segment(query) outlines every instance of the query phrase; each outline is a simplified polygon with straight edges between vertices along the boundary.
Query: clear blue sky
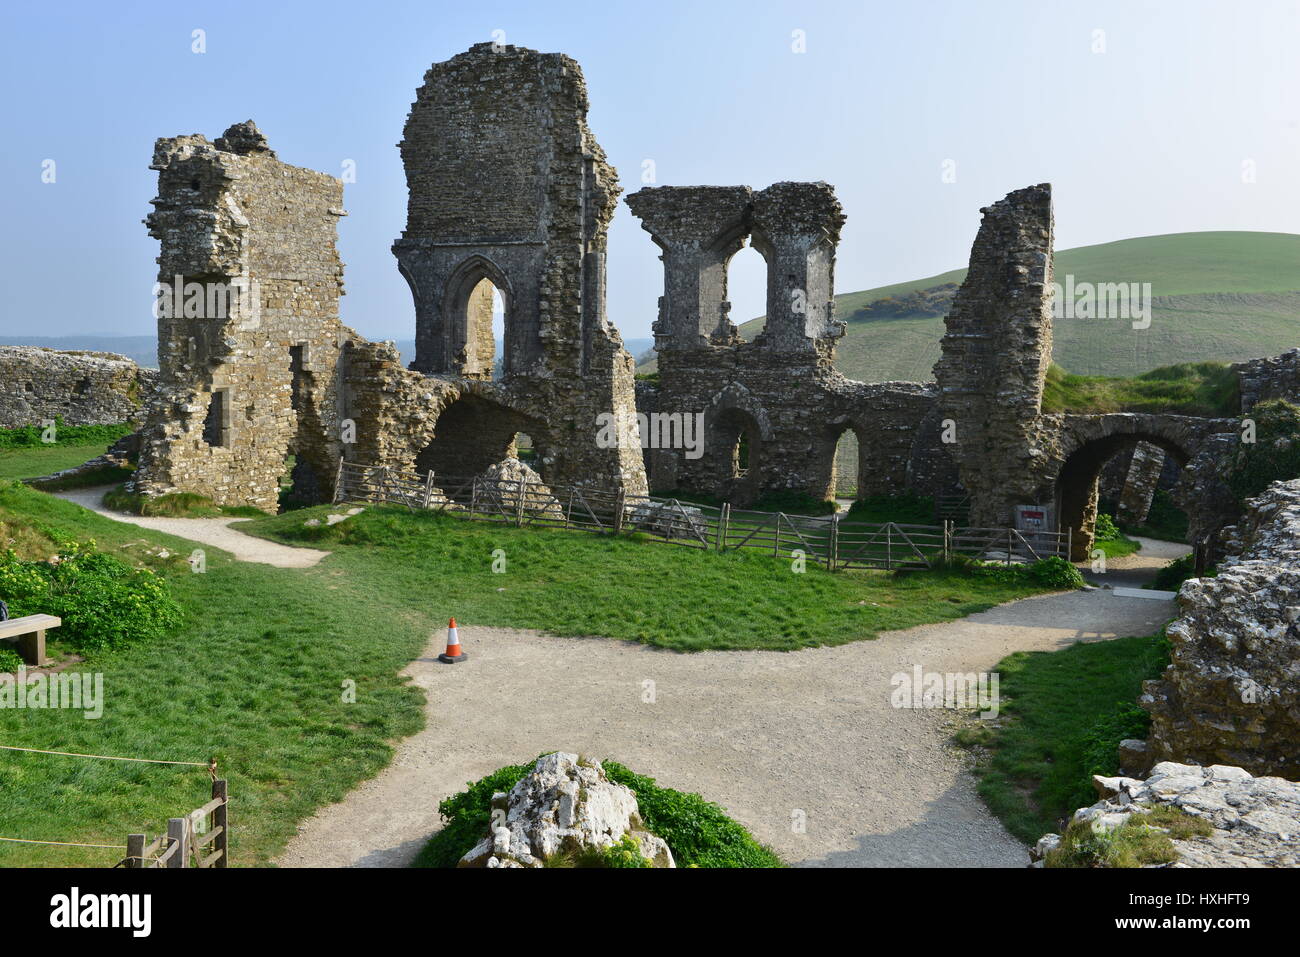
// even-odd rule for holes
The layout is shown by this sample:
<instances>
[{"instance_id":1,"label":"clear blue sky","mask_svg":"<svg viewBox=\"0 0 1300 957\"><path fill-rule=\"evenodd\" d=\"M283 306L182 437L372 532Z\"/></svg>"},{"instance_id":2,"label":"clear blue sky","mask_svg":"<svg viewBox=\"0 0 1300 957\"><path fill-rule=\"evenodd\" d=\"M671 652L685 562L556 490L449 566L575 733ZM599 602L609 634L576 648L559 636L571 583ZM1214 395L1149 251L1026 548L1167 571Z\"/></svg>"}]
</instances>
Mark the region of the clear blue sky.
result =
<instances>
[{"instance_id":1,"label":"clear blue sky","mask_svg":"<svg viewBox=\"0 0 1300 957\"><path fill-rule=\"evenodd\" d=\"M388 248L403 226L406 191L396 143L425 68L503 30L508 43L570 54L583 65L592 98L590 124L630 191L638 188L643 159L654 159L660 185L749 184L822 179L834 184L848 214L836 275L841 293L964 266L982 206L1025 184L1055 184L1059 248L1167 232L1235 227L1300 233L1300 9L1296 2L982 0L976 2L571 2L465 3L305 2L7 4L0 29L0 75L6 95L0 163L0 262L5 282L0 334L142 334L154 331L150 307L157 249L141 224L157 182L148 165L155 137L195 132L214 138L233 122L253 117L284 161L340 175L344 159L356 161L357 182L347 186L340 241L346 272L345 321L374 339L411 337L414 309ZM662 282L656 248L622 205L610 237L609 314L627 337L648 336ZM763 312L761 279L752 257L733 269L734 316ZM191 53L193 29L206 30L207 53ZM57 183L40 182L45 159L57 162ZM943 161L956 161L956 183L942 182ZM794 30L804 30L806 53L792 52ZM1254 161L1256 182L1242 183L1244 160Z\"/></svg>"}]
</instances>

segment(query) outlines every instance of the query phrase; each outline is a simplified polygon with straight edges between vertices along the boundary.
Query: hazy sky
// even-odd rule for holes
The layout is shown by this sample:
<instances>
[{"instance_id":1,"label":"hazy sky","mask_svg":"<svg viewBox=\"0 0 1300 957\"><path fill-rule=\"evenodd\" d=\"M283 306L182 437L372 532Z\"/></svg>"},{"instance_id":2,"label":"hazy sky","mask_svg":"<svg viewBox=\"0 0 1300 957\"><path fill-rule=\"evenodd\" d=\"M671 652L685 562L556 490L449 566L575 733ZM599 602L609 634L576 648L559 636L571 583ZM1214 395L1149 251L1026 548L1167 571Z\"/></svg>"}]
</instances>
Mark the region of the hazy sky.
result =
<instances>
[{"instance_id":1,"label":"hazy sky","mask_svg":"<svg viewBox=\"0 0 1300 957\"><path fill-rule=\"evenodd\" d=\"M1058 248L1166 232L1230 228L1300 232L1300 2L982 0L978 2L573 2L465 3L308 2L118 3L7 4L0 27L0 77L6 94L0 167L0 262L5 282L0 334L140 334L154 331L150 308L157 247L142 225L157 183L149 164L154 138L197 131L214 138L233 122L254 118L284 161L340 175L345 160L355 160L358 182L347 185L339 242L346 269L345 321L375 339L413 336L413 304L388 249L404 225L406 186L395 143L426 67L504 31L504 42L572 55L583 65L591 95L590 124L630 192L640 187L643 160L654 160L658 185L745 184L760 188L779 180L824 180L834 185L848 215L836 269L840 293L925 276L965 264L981 208L1015 188L1048 180L1055 185ZM662 282L656 248L622 203L609 237L609 311L626 337L648 336ZM746 251L733 267L733 316L746 319L765 308L756 252ZM196 28L206 31L206 54L190 51ZM55 160L56 182L42 183L42 162ZM956 182L943 182L948 160L955 162Z\"/></svg>"}]
</instances>

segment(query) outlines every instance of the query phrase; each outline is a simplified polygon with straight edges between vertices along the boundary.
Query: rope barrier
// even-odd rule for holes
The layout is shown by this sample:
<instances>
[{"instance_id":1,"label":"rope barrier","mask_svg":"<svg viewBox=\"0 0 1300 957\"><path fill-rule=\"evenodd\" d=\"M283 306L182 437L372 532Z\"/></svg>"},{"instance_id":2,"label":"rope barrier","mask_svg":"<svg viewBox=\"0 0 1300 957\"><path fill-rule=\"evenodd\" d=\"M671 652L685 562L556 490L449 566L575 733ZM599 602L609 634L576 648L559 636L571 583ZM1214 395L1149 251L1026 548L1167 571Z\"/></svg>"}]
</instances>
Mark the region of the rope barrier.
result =
<instances>
[{"instance_id":1,"label":"rope barrier","mask_svg":"<svg viewBox=\"0 0 1300 957\"><path fill-rule=\"evenodd\" d=\"M60 842L0 837L0 841L19 843L59 846L68 846L94 848L117 849L126 850L126 845L109 845L67 842Z\"/></svg>"},{"instance_id":2,"label":"rope barrier","mask_svg":"<svg viewBox=\"0 0 1300 957\"><path fill-rule=\"evenodd\" d=\"M182 761L87 754L46 750L22 747L0 745L0 749L24 752L98 759L171 765L179 765L207 768L215 780L216 765L215 758L205 762Z\"/></svg>"}]
</instances>

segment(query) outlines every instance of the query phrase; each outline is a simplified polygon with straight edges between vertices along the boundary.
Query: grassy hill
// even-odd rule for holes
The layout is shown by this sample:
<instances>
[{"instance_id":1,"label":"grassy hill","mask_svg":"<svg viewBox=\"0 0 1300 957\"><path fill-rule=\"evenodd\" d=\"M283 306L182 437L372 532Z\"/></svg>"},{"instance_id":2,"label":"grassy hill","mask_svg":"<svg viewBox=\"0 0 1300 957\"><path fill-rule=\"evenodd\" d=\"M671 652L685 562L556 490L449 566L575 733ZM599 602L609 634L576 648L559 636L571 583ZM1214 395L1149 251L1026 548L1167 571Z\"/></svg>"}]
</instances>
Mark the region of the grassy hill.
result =
<instances>
[{"instance_id":1,"label":"grassy hill","mask_svg":"<svg viewBox=\"0 0 1300 957\"><path fill-rule=\"evenodd\" d=\"M1058 319L1054 329L1054 362L1077 375L1135 376L1161 366L1210 360L1233 361L1278 353L1300 344L1300 235L1258 232L1218 231L1151 236L1056 252L1055 273L1058 283L1071 273L1077 283L1151 282L1153 316L1149 329L1135 331L1126 319ZM836 296L836 314L849 326L838 348L837 365L846 376L864 381L929 380L943 331L942 315L895 314L880 299L899 299L898 312L906 312L909 294L964 279L964 268L920 279ZM762 329L762 318L741 325L741 335L751 339ZM638 370L653 371L653 363Z\"/></svg>"}]
</instances>

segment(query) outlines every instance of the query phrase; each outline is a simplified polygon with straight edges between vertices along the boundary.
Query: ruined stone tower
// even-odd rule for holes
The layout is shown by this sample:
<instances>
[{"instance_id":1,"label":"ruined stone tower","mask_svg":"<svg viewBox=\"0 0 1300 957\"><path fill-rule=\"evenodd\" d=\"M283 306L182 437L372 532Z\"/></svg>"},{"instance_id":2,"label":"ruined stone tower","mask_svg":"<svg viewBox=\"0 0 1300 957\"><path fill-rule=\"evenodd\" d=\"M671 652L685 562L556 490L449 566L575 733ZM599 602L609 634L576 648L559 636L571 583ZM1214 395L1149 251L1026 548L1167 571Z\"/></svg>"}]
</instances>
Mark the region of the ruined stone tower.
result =
<instances>
[{"instance_id":1,"label":"ruined stone tower","mask_svg":"<svg viewBox=\"0 0 1300 957\"><path fill-rule=\"evenodd\" d=\"M616 172L586 125L588 95L579 65L567 56L485 43L429 69L412 108L400 146L409 186L408 226L392 248L414 297L417 318L415 371L439 378L477 381L468 406L451 415L475 427L455 449L421 453L421 466L465 475L501 459L516 431L526 431L539 451L543 477L555 484L595 484L646 492L639 444L599 447L597 417L602 413L629 418L635 414L633 362L605 311L606 232L620 192ZM491 317L493 286L505 308L502 378L490 384L494 344ZM435 444L447 436L441 423L435 430Z\"/></svg>"},{"instance_id":2,"label":"ruined stone tower","mask_svg":"<svg viewBox=\"0 0 1300 957\"><path fill-rule=\"evenodd\" d=\"M355 335L339 321L338 303L342 290L342 266L336 250L337 222L342 215L342 183L331 176L280 162L252 121L231 126L214 144L198 134L157 140L152 165L159 172L158 195L145 224L161 245L157 294L160 383L145 426L134 490L153 495L182 491L204 495L219 504L275 509L288 456L296 457L295 479L306 498L330 492L340 451L336 370L343 344Z\"/></svg>"},{"instance_id":3,"label":"ruined stone tower","mask_svg":"<svg viewBox=\"0 0 1300 957\"><path fill-rule=\"evenodd\" d=\"M660 383L638 390L643 411L672 415L703 414L703 452L695 459L677 449L652 453L658 486L703 491L744 505L773 492L792 491L820 499L833 495L835 447L840 436L849 429L859 436L860 457L857 477L862 495L903 487L915 433L903 424L920 418L934 400L928 388L911 384L871 385L849 381L833 368L835 345L845 328L833 313L835 252L845 214L828 184L783 182L757 192L745 186L646 188L628 197L626 202L662 251L664 290L655 327ZM729 261L748 239L767 262L767 311L764 329L751 343L740 339L726 296Z\"/></svg>"},{"instance_id":4,"label":"ruined stone tower","mask_svg":"<svg viewBox=\"0 0 1300 957\"><path fill-rule=\"evenodd\" d=\"M1044 478L1037 433L1045 378L1052 354L1052 287L1053 216L1049 184L1020 189L981 211L984 217L971 251L968 273L956 295L947 319L941 357L935 366L941 414L955 425L951 450L957 460L962 483L971 496L971 524L1003 527L1011 522L1013 505L1036 503Z\"/></svg>"}]
</instances>

